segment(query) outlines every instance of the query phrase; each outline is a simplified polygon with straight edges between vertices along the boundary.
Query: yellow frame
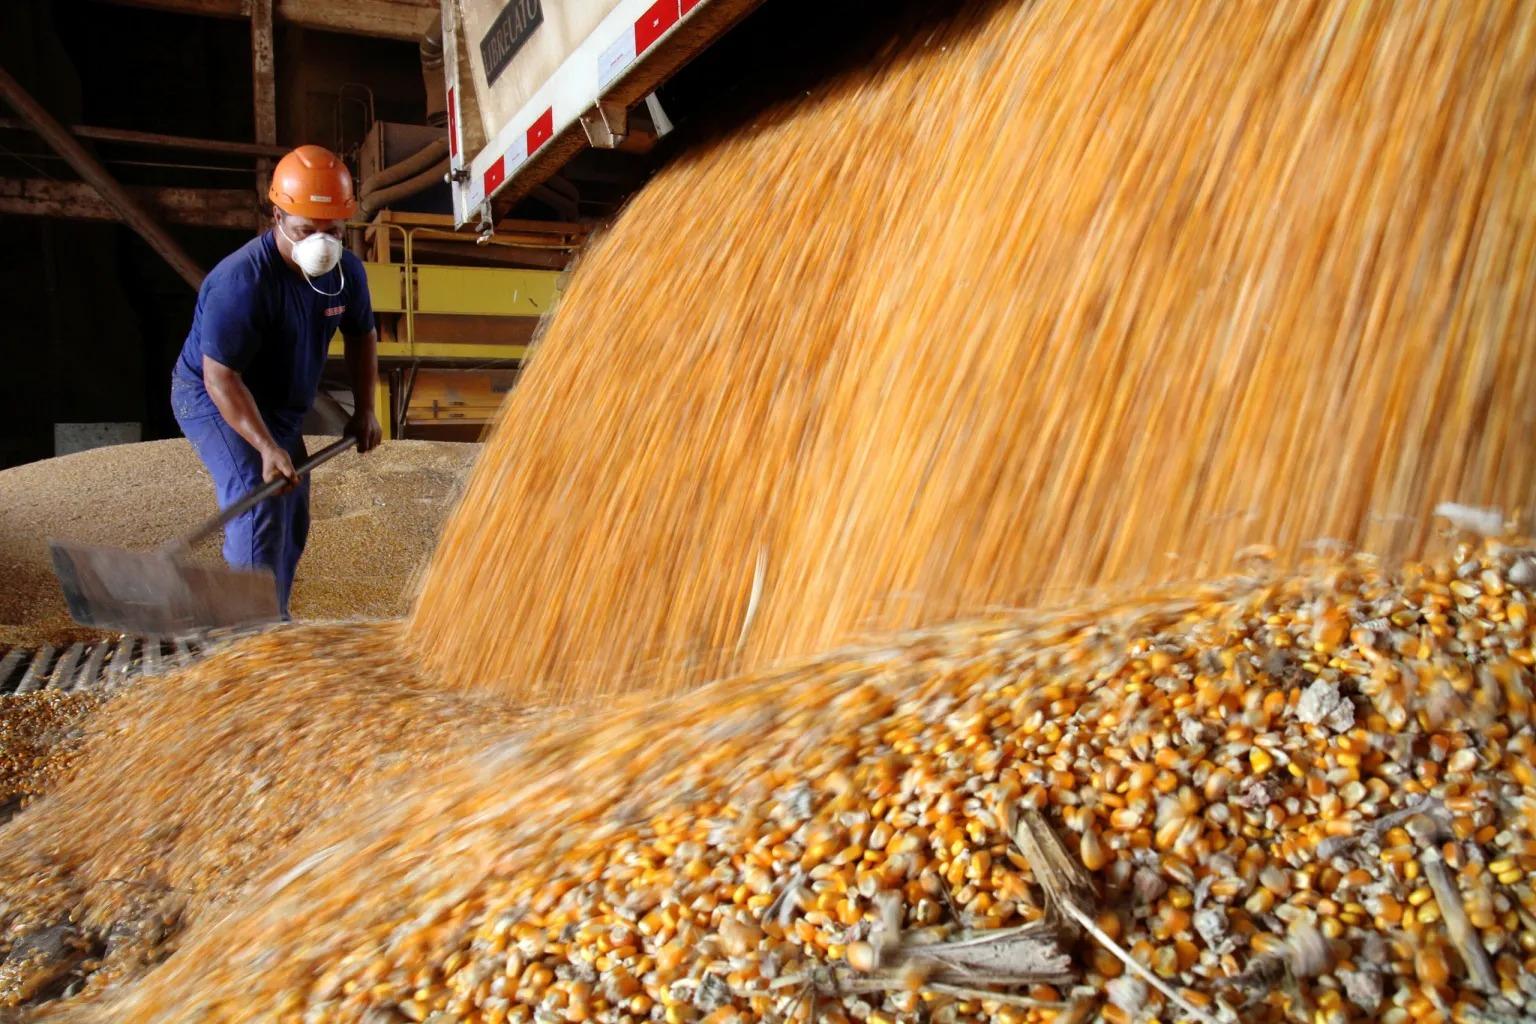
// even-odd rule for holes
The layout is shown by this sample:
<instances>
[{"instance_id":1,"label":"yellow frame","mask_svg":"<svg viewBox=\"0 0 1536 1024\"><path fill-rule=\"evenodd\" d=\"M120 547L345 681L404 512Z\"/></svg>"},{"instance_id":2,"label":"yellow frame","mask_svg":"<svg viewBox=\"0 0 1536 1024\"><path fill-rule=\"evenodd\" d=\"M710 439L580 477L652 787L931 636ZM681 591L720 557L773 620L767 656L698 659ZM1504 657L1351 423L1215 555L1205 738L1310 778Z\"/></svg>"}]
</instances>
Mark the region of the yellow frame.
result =
<instances>
[{"instance_id":1,"label":"yellow frame","mask_svg":"<svg viewBox=\"0 0 1536 1024\"><path fill-rule=\"evenodd\" d=\"M381 222L371 226L401 232L404 242L404 264L364 262L374 311L403 314L405 339L379 343L378 356L384 359L488 359L518 361L527 358L529 345L493 345L458 343L416 343L414 321L415 313L539 318L551 311L559 298L561 272L551 271L414 264L413 243L416 233L452 236L456 233L423 227L411 227ZM328 356L338 358L344 356L344 344L338 332L328 346Z\"/></svg>"}]
</instances>

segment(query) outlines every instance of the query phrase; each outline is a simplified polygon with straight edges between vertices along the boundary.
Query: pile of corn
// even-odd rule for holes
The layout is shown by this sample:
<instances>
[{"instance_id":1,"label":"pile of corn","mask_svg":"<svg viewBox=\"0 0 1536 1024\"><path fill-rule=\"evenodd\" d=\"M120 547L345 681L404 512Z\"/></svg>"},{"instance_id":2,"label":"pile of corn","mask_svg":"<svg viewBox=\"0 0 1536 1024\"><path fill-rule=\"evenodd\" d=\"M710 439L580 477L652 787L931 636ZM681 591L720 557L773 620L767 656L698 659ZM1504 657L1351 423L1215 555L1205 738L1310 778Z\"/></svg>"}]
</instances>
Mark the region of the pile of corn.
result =
<instances>
[{"instance_id":1,"label":"pile of corn","mask_svg":"<svg viewBox=\"0 0 1536 1024\"><path fill-rule=\"evenodd\" d=\"M228 652L98 717L75 771L0 833L0 997L63 1021L892 1022L1147 1020L1502 1022L1536 1014L1536 741L1531 719L1536 556L1525 542L1489 543L1398 568L1397 553L1424 551L1437 501L1529 509L1536 494L1530 395L1536 382L1536 16L1515 0L966 2L933 12L874 65L831 82L668 166L587 256L452 521L409 625L279 632ZM534 719L492 700L630 689L657 688ZM1272 541L1278 567L1197 586L1250 540ZM1385 555L1286 569L1319 536ZM987 611L1105 588L1070 611Z\"/></svg>"},{"instance_id":2,"label":"pile of corn","mask_svg":"<svg viewBox=\"0 0 1536 1024\"><path fill-rule=\"evenodd\" d=\"M88 992L158 961L177 947L186 924L220 907L309 828L352 800L387 799L388 786L474 752L515 726L524 714L504 705L452 697L418 684L398 655L400 624L315 625L254 638L177 674L138 682L80 725L86 735L61 749L51 743L63 725L77 724L91 700L52 691L0 700L0 768L11 769L4 781L21 795L49 792L0 831L0 1006L36 1000L52 980L77 981ZM71 947L16 969L32 935L59 937L62 928Z\"/></svg>"},{"instance_id":3,"label":"pile of corn","mask_svg":"<svg viewBox=\"0 0 1536 1024\"><path fill-rule=\"evenodd\" d=\"M188 441L178 438L93 449L0 471L0 644L31 648L104 640L111 634L73 623L54 572L48 542L55 539L100 546L148 549L183 535L214 511L214 491L211 480ZM363 458L346 454L322 469L315 479L308 544L294 594L294 612L302 619L399 616L407 610L417 582L477 445L425 441L390 441ZM195 546L194 558L219 565L221 540L217 535ZM305 442L313 452L330 439L310 436Z\"/></svg>"},{"instance_id":4,"label":"pile of corn","mask_svg":"<svg viewBox=\"0 0 1536 1024\"><path fill-rule=\"evenodd\" d=\"M178 954L105 1001L57 1017L69 1021L854 1021L1211 1020L1341 1022L1513 1021L1536 1011L1536 741L1531 715L1536 554L1492 545L1389 575L1360 558L1285 577L1252 576L1074 612L1005 614L911 633L713 685L664 703L641 694L564 727L518 732L393 783L310 830L220 915L194 923ZM341 661L315 661L313 694L345 679ZM140 774L122 784L131 793L154 782Z\"/></svg>"},{"instance_id":5,"label":"pile of corn","mask_svg":"<svg viewBox=\"0 0 1536 1024\"><path fill-rule=\"evenodd\" d=\"M1425 0L1418 2L1167 0L990 2L920 5L922 21L884 55L673 162L649 183L584 260L443 536L411 629L444 681L561 698L640 680L681 687L824 649L870 631L911 628L1001 606L1076 598L1081 587L1209 577L1247 543L1274 544L1286 558L1321 536L1384 555L1421 553L1437 501L1536 509L1536 460L1531 457L1536 364L1536 14L1520 0Z\"/></svg>"},{"instance_id":6,"label":"pile of corn","mask_svg":"<svg viewBox=\"0 0 1536 1024\"><path fill-rule=\"evenodd\" d=\"M94 695L45 690L0 698L0 823L7 819L27 802L51 788L52 783L65 772L78 754L77 732L82 721L101 701Z\"/></svg>"}]
</instances>

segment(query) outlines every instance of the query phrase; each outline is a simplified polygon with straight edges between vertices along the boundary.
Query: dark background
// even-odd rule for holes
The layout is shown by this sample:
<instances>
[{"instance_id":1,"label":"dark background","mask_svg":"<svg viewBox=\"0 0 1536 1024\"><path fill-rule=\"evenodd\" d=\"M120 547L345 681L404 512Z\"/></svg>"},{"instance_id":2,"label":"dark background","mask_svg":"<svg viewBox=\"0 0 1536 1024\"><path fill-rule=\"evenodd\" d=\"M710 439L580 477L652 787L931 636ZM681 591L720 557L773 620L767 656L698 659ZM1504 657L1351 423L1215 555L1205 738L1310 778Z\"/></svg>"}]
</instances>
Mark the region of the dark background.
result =
<instances>
[{"instance_id":1,"label":"dark background","mask_svg":"<svg viewBox=\"0 0 1536 1024\"><path fill-rule=\"evenodd\" d=\"M130 228L111 223L0 215L0 357L0 467L52 456L54 422L142 422L144 439L177 435L167 399L169 372L190 323L196 295ZM0 5L0 62L61 122L224 140L254 139L249 23L72 0L4 0ZM356 144L364 122L360 102L343 100L343 86L350 82L370 89L378 119L423 122L425 99L416 45L277 25L275 39L279 143L315 142L333 148ZM123 184L252 189L252 229L247 232L166 225L194 259L207 270L255 232L254 162L245 158L81 140ZM0 176L77 179L40 138L25 131L0 131ZM144 162L227 166L229 170L145 167Z\"/></svg>"},{"instance_id":2,"label":"dark background","mask_svg":"<svg viewBox=\"0 0 1536 1024\"><path fill-rule=\"evenodd\" d=\"M140 422L145 440L178 435L168 404L168 376L191 320L196 295L130 228L112 223L0 215L0 468L53 455L55 422ZM91 0L0 0L0 62L61 122L248 143L254 136L249 22L116 6ZM825 88L838 72L857 73L895 40L931 31L935 23L1002 0L895 0L872 6L865 0L770 0L657 92L677 130L646 156L589 151L575 158L564 173L580 185L581 203L563 208L525 200L514 216L593 219L606 217L673 152L714 136L746 130L778 101ZM317 143L346 154L361 141L369 119L423 124L426 100L416 44L328 33L279 23L274 34L279 145ZM264 205L256 202L253 159L81 140L123 184L251 190L253 227L247 232L166 225L205 270L252 236ZM0 177L76 179L75 173L31 133L0 129Z\"/></svg>"}]
</instances>

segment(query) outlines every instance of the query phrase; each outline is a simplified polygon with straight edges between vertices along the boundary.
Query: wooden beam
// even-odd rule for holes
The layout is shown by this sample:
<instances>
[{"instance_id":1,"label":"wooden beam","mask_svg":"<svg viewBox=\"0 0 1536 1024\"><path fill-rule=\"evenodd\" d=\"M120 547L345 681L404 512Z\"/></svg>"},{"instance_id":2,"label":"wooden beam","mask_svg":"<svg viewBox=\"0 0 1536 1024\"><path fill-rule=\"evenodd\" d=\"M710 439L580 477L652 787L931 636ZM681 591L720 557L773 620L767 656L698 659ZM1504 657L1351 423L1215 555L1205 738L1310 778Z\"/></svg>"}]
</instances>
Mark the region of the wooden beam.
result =
<instances>
[{"instance_id":1,"label":"wooden beam","mask_svg":"<svg viewBox=\"0 0 1536 1024\"><path fill-rule=\"evenodd\" d=\"M106 0L120 6L124 6L203 16L227 18L244 18L247 13L245 0Z\"/></svg>"},{"instance_id":2,"label":"wooden beam","mask_svg":"<svg viewBox=\"0 0 1536 1024\"><path fill-rule=\"evenodd\" d=\"M255 209L251 194L243 189L129 188L128 192L148 213L167 223L210 228L249 229ZM0 214L105 221L120 221L116 211L89 185L83 182L30 179L0 178Z\"/></svg>"},{"instance_id":3,"label":"wooden beam","mask_svg":"<svg viewBox=\"0 0 1536 1024\"><path fill-rule=\"evenodd\" d=\"M236 155L278 157L287 151L276 145L265 146L254 143L205 139L130 130L71 124L69 131L79 138L146 146ZM9 130L32 131L31 126L21 118L0 117L0 129Z\"/></svg>"},{"instance_id":4,"label":"wooden beam","mask_svg":"<svg viewBox=\"0 0 1536 1024\"><path fill-rule=\"evenodd\" d=\"M273 0L275 21L281 23L348 34L414 41L418 39L429 19L438 9L438 0ZM252 0L106 0L117 5L220 18L246 18L251 12Z\"/></svg>"},{"instance_id":5,"label":"wooden beam","mask_svg":"<svg viewBox=\"0 0 1536 1024\"><path fill-rule=\"evenodd\" d=\"M273 29L273 0L250 0L254 118L256 142L263 145L275 145L277 133L276 125L275 68ZM257 164L256 187L258 198L267 196L272 166L270 160L262 159Z\"/></svg>"},{"instance_id":6,"label":"wooden beam","mask_svg":"<svg viewBox=\"0 0 1536 1024\"><path fill-rule=\"evenodd\" d=\"M81 143L4 68L0 66L0 95L100 196L131 227L196 291L204 278L204 272L179 243L163 229Z\"/></svg>"},{"instance_id":7,"label":"wooden beam","mask_svg":"<svg viewBox=\"0 0 1536 1024\"><path fill-rule=\"evenodd\" d=\"M430 20L439 16L438 0L276 0L278 20L306 27L350 34L405 40L417 43Z\"/></svg>"},{"instance_id":8,"label":"wooden beam","mask_svg":"<svg viewBox=\"0 0 1536 1024\"><path fill-rule=\"evenodd\" d=\"M251 34L256 143L263 145L275 145L277 133L276 113L273 28L273 0L251 0Z\"/></svg>"}]
</instances>

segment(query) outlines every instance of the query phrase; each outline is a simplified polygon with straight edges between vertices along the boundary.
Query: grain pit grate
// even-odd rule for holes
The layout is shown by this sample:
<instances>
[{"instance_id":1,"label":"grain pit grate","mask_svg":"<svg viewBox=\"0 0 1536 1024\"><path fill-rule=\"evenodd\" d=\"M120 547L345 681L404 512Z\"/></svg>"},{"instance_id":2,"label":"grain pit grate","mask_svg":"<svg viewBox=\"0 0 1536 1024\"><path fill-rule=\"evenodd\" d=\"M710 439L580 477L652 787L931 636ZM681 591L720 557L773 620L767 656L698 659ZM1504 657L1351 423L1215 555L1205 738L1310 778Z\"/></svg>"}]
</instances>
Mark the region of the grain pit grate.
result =
<instances>
[{"instance_id":1,"label":"grain pit grate","mask_svg":"<svg viewBox=\"0 0 1536 1024\"><path fill-rule=\"evenodd\" d=\"M107 691L136 677L160 675L189 665L234 639L254 631L249 629L216 631L164 638L125 636L92 643L78 642L61 649L49 644L36 647L13 647L0 656L0 697L25 694L49 688L67 692Z\"/></svg>"}]
</instances>

